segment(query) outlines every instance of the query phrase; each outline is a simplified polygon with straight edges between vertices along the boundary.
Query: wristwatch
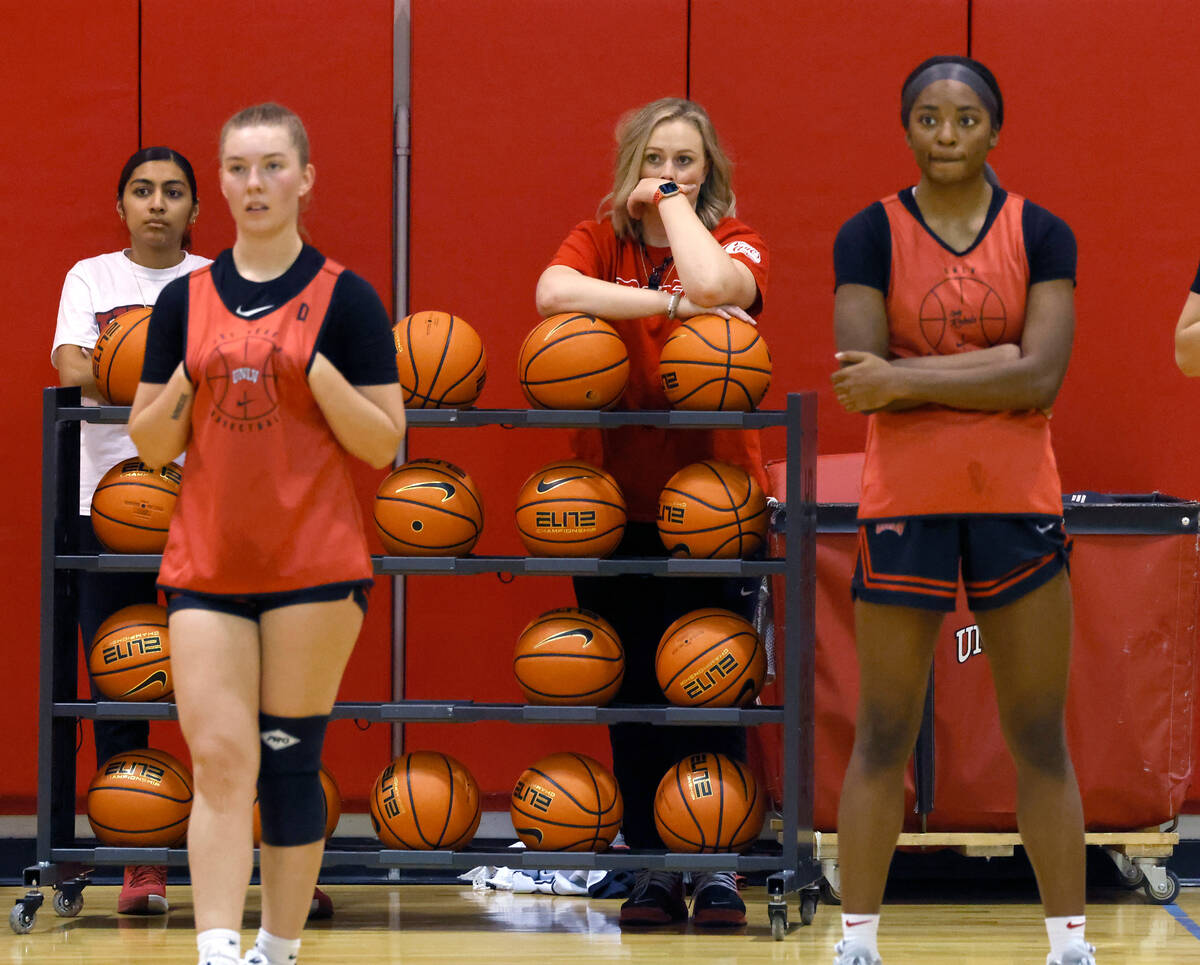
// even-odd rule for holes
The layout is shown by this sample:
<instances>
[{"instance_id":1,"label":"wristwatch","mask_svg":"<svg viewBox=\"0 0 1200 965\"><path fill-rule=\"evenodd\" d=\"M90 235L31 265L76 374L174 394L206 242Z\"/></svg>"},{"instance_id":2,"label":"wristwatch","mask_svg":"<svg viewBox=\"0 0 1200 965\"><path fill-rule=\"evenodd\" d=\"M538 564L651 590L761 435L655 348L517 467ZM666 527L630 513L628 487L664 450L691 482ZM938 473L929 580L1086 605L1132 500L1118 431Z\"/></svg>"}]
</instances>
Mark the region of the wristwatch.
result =
<instances>
[{"instance_id":1,"label":"wristwatch","mask_svg":"<svg viewBox=\"0 0 1200 965\"><path fill-rule=\"evenodd\" d=\"M656 207L663 200L680 193L680 189L677 183L673 181L667 181L657 188L652 198L653 203Z\"/></svg>"}]
</instances>

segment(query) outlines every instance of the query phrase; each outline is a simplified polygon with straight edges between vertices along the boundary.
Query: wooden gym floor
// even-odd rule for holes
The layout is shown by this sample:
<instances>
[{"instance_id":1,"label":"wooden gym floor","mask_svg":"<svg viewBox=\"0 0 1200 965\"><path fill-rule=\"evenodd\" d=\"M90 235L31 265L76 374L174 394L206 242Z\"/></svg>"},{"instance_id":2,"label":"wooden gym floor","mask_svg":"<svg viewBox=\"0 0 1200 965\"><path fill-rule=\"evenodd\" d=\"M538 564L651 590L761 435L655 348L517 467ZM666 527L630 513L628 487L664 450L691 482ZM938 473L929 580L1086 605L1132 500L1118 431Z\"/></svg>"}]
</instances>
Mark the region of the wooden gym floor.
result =
<instances>
[{"instance_id":1,"label":"wooden gym floor","mask_svg":"<svg viewBox=\"0 0 1200 965\"><path fill-rule=\"evenodd\" d=\"M839 909L822 904L811 927L799 927L797 902L789 902L790 933L782 943L771 939L763 887L746 888L749 924L736 932L704 933L688 925L650 930L621 930L616 922L619 902L472 890L469 885L367 885L327 886L336 907L335 918L308 927L300 960L303 965L363 965L379 963L464 963L470 965L541 962L595 963L630 962L682 965L752 965L770 962L829 963L840 932ZM880 948L887 965L1043 965L1047 949L1040 909L1025 898L998 897L958 905L951 894L927 900L899 900L885 907ZM87 886L84 907L77 919L57 918L50 906L50 889L31 933L17 936L4 927L0 943L0 963L120 965L191 965L196 961L189 887L169 886L170 914L160 918L135 918L115 915L116 886ZM1090 895L1087 935L1098 948L1098 965L1200 965L1200 892L1183 889L1177 906L1150 905L1139 895L1108 889ZM252 940L258 917L258 887L251 889L244 940ZM2 888L0 900L8 909L24 889Z\"/></svg>"}]
</instances>

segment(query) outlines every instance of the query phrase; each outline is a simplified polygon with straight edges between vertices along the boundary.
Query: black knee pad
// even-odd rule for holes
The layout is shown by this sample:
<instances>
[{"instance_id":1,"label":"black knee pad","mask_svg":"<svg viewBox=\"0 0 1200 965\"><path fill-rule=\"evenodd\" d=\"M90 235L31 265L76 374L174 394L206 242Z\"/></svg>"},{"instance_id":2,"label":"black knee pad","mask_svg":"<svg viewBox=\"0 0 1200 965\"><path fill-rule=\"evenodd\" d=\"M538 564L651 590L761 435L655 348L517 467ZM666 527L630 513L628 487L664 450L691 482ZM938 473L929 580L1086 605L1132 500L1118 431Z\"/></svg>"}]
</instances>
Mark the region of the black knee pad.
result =
<instances>
[{"instance_id":1,"label":"black knee pad","mask_svg":"<svg viewBox=\"0 0 1200 965\"><path fill-rule=\"evenodd\" d=\"M326 817L324 796L319 776L324 736L329 717L325 715L306 717L280 717L260 712L261 761L257 787L258 791L263 843L274 846L293 846L309 844L323 839Z\"/></svg>"}]
</instances>

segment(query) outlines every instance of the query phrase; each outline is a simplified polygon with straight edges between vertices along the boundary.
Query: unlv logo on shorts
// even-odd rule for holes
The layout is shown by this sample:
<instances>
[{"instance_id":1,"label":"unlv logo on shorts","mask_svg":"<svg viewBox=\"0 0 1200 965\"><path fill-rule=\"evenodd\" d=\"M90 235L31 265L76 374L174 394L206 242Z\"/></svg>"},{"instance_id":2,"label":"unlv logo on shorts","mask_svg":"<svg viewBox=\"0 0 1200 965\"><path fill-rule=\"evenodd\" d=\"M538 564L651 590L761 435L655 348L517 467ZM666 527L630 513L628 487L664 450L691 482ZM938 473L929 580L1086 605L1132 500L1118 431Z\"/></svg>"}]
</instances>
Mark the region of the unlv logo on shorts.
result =
<instances>
[{"instance_id":1,"label":"unlv logo on shorts","mask_svg":"<svg viewBox=\"0 0 1200 965\"><path fill-rule=\"evenodd\" d=\"M215 407L226 418L239 422L256 422L271 416L278 404L275 355L279 350L273 339L259 333L219 343L214 347L204 367L204 378L212 394Z\"/></svg>"},{"instance_id":2,"label":"unlv logo on shorts","mask_svg":"<svg viewBox=\"0 0 1200 965\"><path fill-rule=\"evenodd\" d=\"M990 347L1002 341L1006 332L1007 316L1005 305L997 292L985 282L973 277L956 276L944 279L932 288L922 300L919 313L921 331L928 345L936 352L943 353L960 350L965 346Z\"/></svg>"}]
</instances>

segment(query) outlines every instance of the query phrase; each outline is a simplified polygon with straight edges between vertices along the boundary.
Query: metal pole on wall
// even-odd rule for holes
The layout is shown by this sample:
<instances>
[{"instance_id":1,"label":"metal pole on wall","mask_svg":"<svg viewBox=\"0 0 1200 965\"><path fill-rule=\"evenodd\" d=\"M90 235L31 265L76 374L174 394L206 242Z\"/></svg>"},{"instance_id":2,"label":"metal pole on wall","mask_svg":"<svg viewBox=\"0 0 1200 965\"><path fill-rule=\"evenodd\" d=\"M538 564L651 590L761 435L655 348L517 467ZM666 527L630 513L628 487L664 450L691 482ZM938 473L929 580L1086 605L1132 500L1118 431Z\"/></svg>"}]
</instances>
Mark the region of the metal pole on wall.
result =
<instances>
[{"instance_id":1,"label":"metal pole on wall","mask_svg":"<svg viewBox=\"0 0 1200 965\"><path fill-rule=\"evenodd\" d=\"M395 0L393 46L394 121L394 232L395 272L394 302L396 318L407 314L408 290L408 240L410 125L410 73L411 21L409 0ZM405 691L405 578L396 574L393 579L392 645L392 676L391 695L393 700L403 700ZM393 757L403 752L403 724L392 724L391 742ZM405 462L407 446L404 441L397 455L397 463Z\"/></svg>"}]
</instances>

